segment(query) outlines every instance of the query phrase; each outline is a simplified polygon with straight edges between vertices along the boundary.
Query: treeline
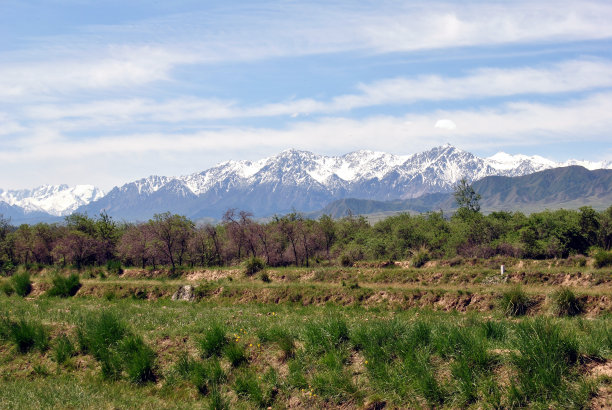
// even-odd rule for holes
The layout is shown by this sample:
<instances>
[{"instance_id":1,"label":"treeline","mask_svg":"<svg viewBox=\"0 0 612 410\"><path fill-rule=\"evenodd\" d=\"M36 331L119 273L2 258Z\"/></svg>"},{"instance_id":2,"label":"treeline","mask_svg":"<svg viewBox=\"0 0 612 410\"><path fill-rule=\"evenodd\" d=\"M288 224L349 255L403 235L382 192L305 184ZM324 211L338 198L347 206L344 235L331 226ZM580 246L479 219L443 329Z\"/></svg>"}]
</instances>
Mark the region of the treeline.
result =
<instances>
[{"instance_id":1,"label":"treeline","mask_svg":"<svg viewBox=\"0 0 612 410\"><path fill-rule=\"evenodd\" d=\"M519 212L495 212L488 215L466 208L448 218L440 212L415 215L403 214L387 218L372 225L363 217L347 217L337 220L325 215L316 220L306 219L295 213L273 218L267 222L256 222L249 213L229 210L218 225L197 225L186 217L169 213L159 214L144 224L119 223L104 213L93 218L83 214L69 215L62 224L11 225L9 220L0 217L0 270L9 273L21 264L73 266L78 269L120 262L124 266L177 268L200 266L226 266L239 263L247 258L258 257L270 266L296 265L301 266L330 262L349 265L359 260L400 260L418 256L422 260L457 256L485 258L501 255L522 258L563 258L576 254L586 254L594 248L609 250L612 245L612 206L601 213L589 207L573 210L544 211L527 216Z\"/></svg>"}]
</instances>

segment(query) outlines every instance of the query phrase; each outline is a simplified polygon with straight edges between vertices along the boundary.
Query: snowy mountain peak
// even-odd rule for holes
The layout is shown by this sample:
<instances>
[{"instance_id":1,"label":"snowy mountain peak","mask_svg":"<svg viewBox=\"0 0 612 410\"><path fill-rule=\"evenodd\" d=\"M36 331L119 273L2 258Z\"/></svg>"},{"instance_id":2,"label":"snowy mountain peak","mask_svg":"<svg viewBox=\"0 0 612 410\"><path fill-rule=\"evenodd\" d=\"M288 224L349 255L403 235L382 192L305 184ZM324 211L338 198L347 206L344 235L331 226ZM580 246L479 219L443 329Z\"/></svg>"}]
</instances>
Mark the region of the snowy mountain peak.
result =
<instances>
[{"instance_id":1,"label":"snowy mountain peak","mask_svg":"<svg viewBox=\"0 0 612 410\"><path fill-rule=\"evenodd\" d=\"M100 199L105 195L103 191L92 185L77 185L73 187L63 184L59 185L45 185L29 190L0 190L0 201L23 208L27 212L42 211L55 216L62 216L70 214L78 208L91 202Z\"/></svg>"}]
</instances>

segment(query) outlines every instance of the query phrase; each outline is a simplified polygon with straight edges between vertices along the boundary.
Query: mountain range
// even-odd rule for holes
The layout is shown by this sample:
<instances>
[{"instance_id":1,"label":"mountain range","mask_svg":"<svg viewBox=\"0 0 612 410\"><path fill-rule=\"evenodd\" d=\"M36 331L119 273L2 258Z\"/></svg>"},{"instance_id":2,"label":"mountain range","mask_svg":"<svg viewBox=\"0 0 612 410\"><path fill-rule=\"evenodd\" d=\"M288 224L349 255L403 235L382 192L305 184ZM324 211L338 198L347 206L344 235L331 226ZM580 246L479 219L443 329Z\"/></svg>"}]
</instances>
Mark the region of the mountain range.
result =
<instances>
[{"instance_id":1,"label":"mountain range","mask_svg":"<svg viewBox=\"0 0 612 410\"><path fill-rule=\"evenodd\" d=\"M480 203L482 212L503 211L513 211L534 212L546 209L575 209L585 205L600 209L604 209L612 205L612 169L589 170L581 166L570 166L541 171L528 175L512 177L498 176L489 176L474 182L471 187L482 197ZM347 198L332 202L321 210L309 214L312 218L325 214L338 218L351 214L356 215L368 215L375 220L382 216L402 212L421 212L436 211L453 212L457 206L452 193L424 194L417 198L387 201Z\"/></svg>"},{"instance_id":2,"label":"mountain range","mask_svg":"<svg viewBox=\"0 0 612 410\"><path fill-rule=\"evenodd\" d=\"M528 175L543 170L578 165L592 170L612 168L612 162L568 161L560 163L537 156L513 155L500 153L488 158L481 158L447 144L419 153L403 156L363 150L339 156L324 156L305 151L288 150L271 157L255 161L227 161L201 172L178 177L152 176L116 187L105 194L95 187L86 185L71 187L65 185L40 187L33 190L0 191L0 213L9 212L16 224L20 218L40 213L58 217L76 211L96 215L103 210L119 220L146 220L156 213L168 211L185 215L193 219L218 218L230 207L251 211L258 217L295 211L308 212L319 210L335 200L353 198L382 201L407 200L433 193L448 193L462 176L473 182L491 176L513 177Z\"/></svg>"}]
</instances>

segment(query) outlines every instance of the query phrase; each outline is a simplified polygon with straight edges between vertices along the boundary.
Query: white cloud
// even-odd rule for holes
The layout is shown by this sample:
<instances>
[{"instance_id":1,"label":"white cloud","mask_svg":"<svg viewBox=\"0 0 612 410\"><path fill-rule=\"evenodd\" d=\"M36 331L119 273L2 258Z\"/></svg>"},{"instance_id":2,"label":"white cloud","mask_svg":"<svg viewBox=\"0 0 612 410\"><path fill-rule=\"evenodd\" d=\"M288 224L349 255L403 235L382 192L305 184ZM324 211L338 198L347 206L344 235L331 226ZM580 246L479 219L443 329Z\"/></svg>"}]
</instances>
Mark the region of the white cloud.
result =
<instances>
[{"instance_id":1,"label":"white cloud","mask_svg":"<svg viewBox=\"0 0 612 410\"><path fill-rule=\"evenodd\" d=\"M40 132L35 142L23 140L24 146L30 146L27 150L0 152L0 160L13 163L44 158L86 158L90 156L109 154L124 155L163 152L190 152L207 150L228 151L265 146L276 149L288 146L316 150L350 149L376 145L377 149L404 152L400 147L404 142L413 144L424 138L441 142L447 140L448 132L456 122L463 125L453 129L454 142L462 146L479 147L498 144L509 145L528 145L536 142L573 140L578 132L584 139L607 140L607 131L612 128L612 93L601 93L560 105L538 104L526 102L509 103L499 108L472 110L435 111L425 114L410 114L398 117L390 116L374 116L359 120L336 117L330 117L308 122L298 122L284 129L229 127L221 130L171 134L155 133L107 136L93 139L75 140L57 134ZM419 144L431 145L430 140Z\"/></svg>"},{"instance_id":2,"label":"white cloud","mask_svg":"<svg viewBox=\"0 0 612 410\"><path fill-rule=\"evenodd\" d=\"M12 101L16 98L35 99L41 96L61 96L83 90L95 90L124 87L135 87L157 81L170 79L169 73L176 65L196 62L196 57L188 54L169 51L161 48L149 47L109 47L98 51L98 55L77 56L34 62L14 62L0 65L0 100Z\"/></svg>"},{"instance_id":3,"label":"white cloud","mask_svg":"<svg viewBox=\"0 0 612 410\"><path fill-rule=\"evenodd\" d=\"M301 114L331 114L359 108L384 105L407 104L423 101L434 101L476 99L491 97L505 97L524 94L550 94L591 90L601 88L612 87L612 62L605 60L572 60L545 67L533 68L482 68L459 77L446 77L434 75L420 76L413 78L392 78L357 86L361 93L341 95L327 101L304 99L272 103L254 107L242 106L235 101L189 97L185 97L158 102L150 99L138 98L84 102L76 104L50 104L26 106L24 110L29 119L40 121L72 120L59 125L72 129L110 124L146 122L163 122L172 123L226 119L283 116L296 117Z\"/></svg>"},{"instance_id":4,"label":"white cloud","mask_svg":"<svg viewBox=\"0 0 612 410\"><path fill-rule=\"evenodd\" d=\"M176 15L122 25L94 26L83 29L77 34L54 37L32 42L28 49L4 54L0 67L0 98L39 95L55 95L78 90L97 90L110 87L132 87L169 78L171 70L179 65L260 60L272 58L352 51L376 53L530 42L554 42L611 38L612 34L612 4L589 2L538 2L524 1L499 3L479 2L427 2L407 5L389 1L371 1L361 3L325 2L306 4L295 2L262 5L246 9L242 6L229 6L225 9Z\"/></svg>"},{"instance_id":5,"label":"white cloud","mask_svg":"<svg viewBox=\"0 0 612 410\"><path fill-rule=\"evenodd\" d=\"M453 130L457 128L456 124L451 120L449 119L439 119L441 120L437 120L434 126L436 128L438 128L448 130Z\"/></svg>"}]
</instances>

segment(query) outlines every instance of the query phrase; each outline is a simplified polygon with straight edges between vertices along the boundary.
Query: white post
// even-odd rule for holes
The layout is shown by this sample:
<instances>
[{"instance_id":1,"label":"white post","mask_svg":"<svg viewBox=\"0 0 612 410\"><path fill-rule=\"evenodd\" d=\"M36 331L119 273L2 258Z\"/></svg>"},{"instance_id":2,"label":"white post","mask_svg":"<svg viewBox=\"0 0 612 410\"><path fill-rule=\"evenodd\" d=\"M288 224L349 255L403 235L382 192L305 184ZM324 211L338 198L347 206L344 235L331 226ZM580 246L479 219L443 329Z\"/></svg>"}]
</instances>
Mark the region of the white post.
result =
<instances>
[{"instance_id":1,"label":"white post","mask_svg":"<svg viewBox=\"0 0 612 410\"><path fill-rule=\"evenodd\" d=\"M501 265L500 270L502 276L503 276L505 272L505 268L504 265Z\"/></svg>"}]
</instances>

